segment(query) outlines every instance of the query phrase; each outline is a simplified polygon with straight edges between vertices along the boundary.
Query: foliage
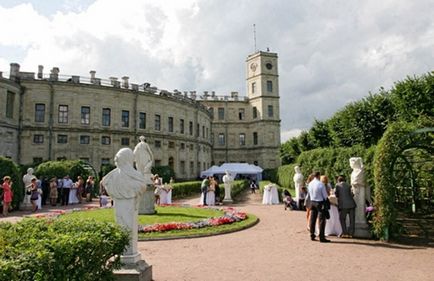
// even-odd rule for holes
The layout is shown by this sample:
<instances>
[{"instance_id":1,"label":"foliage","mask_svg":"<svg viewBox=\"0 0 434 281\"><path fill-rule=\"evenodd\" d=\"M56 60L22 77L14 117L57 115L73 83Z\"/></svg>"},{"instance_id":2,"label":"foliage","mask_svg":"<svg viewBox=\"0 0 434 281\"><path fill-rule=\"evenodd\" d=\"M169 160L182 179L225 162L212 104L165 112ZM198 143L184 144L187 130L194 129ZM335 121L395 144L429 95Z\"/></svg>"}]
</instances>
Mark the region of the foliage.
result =
<instances>
[{"instance_id":1,"label":"foliage","mask_svg":"<svg viewBox=\"0 0 434 281\"><path fill-rule=\"evenodd\" d=\"M35 175L39 178L45 177L49 178L53 177L62 178L68 174L72 180L75 180L78 176L82 176L84 179L88 177L89 171L84 168L83 163L79 160L62 160L60 161L49 161L42 163L37 167L35 171Z\"/></svg>"},{"instance_id":2,"label":"foliage","mask_svg":"<svg viewBox=\"0 0 434 281\"><path fill-rule=\"evenodd\" d=\"M169 182L171 177L175 178L175 174L173 170L173 169L168 166L156 166L151 169L152 174L158 174L160 178L161 177L163 178L163 182Z\"/></svg>"},{"instance_id":3,"label":"foliage","mask_svg":"<svg viewBox=\"0 0 434 281\"><path fill-rule=\"evenodd\" d=\"M184 198L194 194L197 194L201 192L201 181L193 181L189 182L175 183L171 186L173 187L172 193L172 197L175 199Z\"/></svg>"},{"instance_id":4,"label":"foliage","mask_svg":"<svg viewBox=\"0 0 434 281\"><path fill-rule=\"evenodd\" d=\"M400 179L395 177L394 165L397 159L402 153L406 149L414 147L421 147L425 144L428 150L432 150L433 140L432 135L421 142L416 142L409 134L418 128L429 127L434 127L434 119L430 118L423 118L411 123L401 121L397 122L389 126L383 137L380 141L376 150L374 160L374 173L376 190L374 203L377 209L374 219L374 233L379 237L386 240L389 240L389 235L393 237L398 232L399 228L396 221L397 211L394 205L396 188L397 183Z\"/></svg>"},{"instance_id":5,"label":"foliage","mask_svg":"<svg viewBox=\"0 0 434 281\"><path fill-rule=\"evenodd\" d=\"M67 220L26 219L15 224L5 223L0 223L0 280L20 281L79 280L113 280L112 270L120 265L118 256L122 253L129 240L127 232L123 231L118 225L98 222L93 220Z\"/></svg>"},{"instance_id":6,"label":"foliage","mask_svg":"<svg viewBox=\"0 0 434 281\"><path fill-rule=\"evenodd\" d=\"M12 185L13 199L11 205L13 209L18 209L19 205L22 201L24 197L24 190L22 180L20 176L19 169L17 165L11 160L6 158L0 157L0 180L3 184L3 176L10 176L13 183Z\"/></svg>"},{"instance_id":7,"label":"foliage","mask_svg":"<svg viewBox=\"0 0 434 281\"><path fill-rule=\"evenodd\" d=\"M282 160L282 164L290 164L295 162L297 157L302 152L299 142L297 138L291 138L291 139L281 145L280 154L280 156Z\"/></svg>"}]
</instances>

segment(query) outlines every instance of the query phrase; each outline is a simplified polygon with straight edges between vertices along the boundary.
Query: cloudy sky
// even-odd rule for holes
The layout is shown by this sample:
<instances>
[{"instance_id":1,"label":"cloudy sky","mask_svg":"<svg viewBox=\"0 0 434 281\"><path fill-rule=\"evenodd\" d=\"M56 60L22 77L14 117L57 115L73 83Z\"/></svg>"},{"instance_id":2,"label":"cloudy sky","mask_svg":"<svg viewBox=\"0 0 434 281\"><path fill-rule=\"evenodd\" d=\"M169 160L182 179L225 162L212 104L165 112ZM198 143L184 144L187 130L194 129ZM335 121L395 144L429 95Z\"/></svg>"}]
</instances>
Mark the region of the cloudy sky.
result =
<instances>
[{"instance_id":1,"label":"cloudy sky","mask_svg":"<svg viewBox=\"0 0 434 281\"><path fill-rule=\"evenodd\" d=\"M309 129L315 119L324 120L346 104L375 92L382 86L390 88L395 81L404 79L408 75L418 75L434 70L434 0L371 0L359 1L337 0L158 0L0 0L0 71L9 72L9 63L18 62L23 71L37 71L37 65L43 64L47 73L53 66L58 66L62 74L73 74L89 77L89 70L96 70L99 78L130 76L130 81L138 83L148 82L162 89L213 91L222 96L236 90L243 95L246 91L245 76L245 58L255 51L252 24L256 25L257 49L277 52L279 57L281 124L283 141L305 129Z\"/></svg>"}]
</instances>

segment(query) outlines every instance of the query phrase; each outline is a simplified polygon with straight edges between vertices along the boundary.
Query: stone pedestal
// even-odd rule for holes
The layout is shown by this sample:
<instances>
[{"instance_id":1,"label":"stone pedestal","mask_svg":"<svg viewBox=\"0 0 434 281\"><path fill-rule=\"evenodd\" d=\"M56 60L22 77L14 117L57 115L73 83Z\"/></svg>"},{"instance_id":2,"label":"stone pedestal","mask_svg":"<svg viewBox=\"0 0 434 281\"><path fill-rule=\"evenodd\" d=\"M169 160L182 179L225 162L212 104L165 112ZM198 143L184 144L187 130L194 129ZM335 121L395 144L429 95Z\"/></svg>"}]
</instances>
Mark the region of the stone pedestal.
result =
<instances>
[{"instance_id":1,"label":"stone pedestal","mask_svg":"<svg viewBox=\"0 0 434 281\"><path fill-rule=\"evenodd\" d=\"M147 264L145 261L141 260L135 264L127 266L123 266L123 268L119 270L115 270L114 273L115 281L151 281L152 279L152 266Z\"/></svg>"},{"instance_id":2,"label":"stone pedestal","mask_svg":"<svg viewBox=\"0 0 434 281\"><path fill-rule=\"evenodd\" d=\"M25 194L24 197L23 201L20 205L20 210L25 211L29 211L33 209L32 204L31 205L30 199L31 195L29 195Z\"/></svg>"},{"instance_id":3,"label":"stone pedestal","mask_svg":"<svg viewBox=\"0 0 434 281\"><path fill-rule=\"evenodd\" d=\"M151 215L156 213L155 206L155 198L154 189L152 185L148 185L146 190L143 194L142 198L140 200L139 211L138 209L139 215Z\"/></svg>"},{"instance_id":4,"label":"stone pedestal","mask_svg":"<svg viewBox=\"0 0 434 281\"><path fill-rule=\"evenodd\" d=\"M365 188L363 187L359 187L355 189L354 190L354 199L356 203L355 216L355 231L354 236L360 238L371 238L371 236L367 222L365 208L366 203L365 202Z\"/></svg>"},{"instance_id":5,"label":"stone pedestal","mask_svg":"<svg viewBox=\"0 0 434 281\"><path fill-rule=\"evenodd\" d=\"M367 223L357 223L356 221L355 226L355 228L354 237L359 238L367 238L367 239L372 237L370 231L369 227Z\"/></svg>"},{"instance_id":6,"label":"stone pedestal","mask_svg":"<svg viewBox=\"0 0 434 281\"><path fill-rule=\"evenodd\" d=\"M224 184L225 190L225 196L223 200L223 203L233 203L233 201L231 197L231 185L230 183L226 183Z\"/></svg>"}]
</instances>

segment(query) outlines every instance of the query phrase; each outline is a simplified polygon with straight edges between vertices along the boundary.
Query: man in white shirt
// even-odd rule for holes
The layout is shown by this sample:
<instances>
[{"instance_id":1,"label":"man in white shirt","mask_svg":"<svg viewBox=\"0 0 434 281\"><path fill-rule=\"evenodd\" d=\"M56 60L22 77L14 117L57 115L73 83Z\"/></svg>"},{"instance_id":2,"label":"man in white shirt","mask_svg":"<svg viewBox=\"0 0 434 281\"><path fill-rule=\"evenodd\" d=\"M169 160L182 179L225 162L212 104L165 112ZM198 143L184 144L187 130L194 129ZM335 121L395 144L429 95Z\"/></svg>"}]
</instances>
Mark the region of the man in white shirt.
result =
<instances>
[{"instance_id":1,"label":"man in white shirt","mask_svg":"<svg viewBox=\"0 0 434 281\"><path fill-rule=\"evenodd\" d=\"M319 213L319 230L320 242L331 242L325 238L325 229L326 221L325 212L325 208L324 204L328 196L325 185L320 181L320 172L314 173L315 178L309 183L308 188L308 192L311 199L312 207L311 205L310 222L310 232L311 240L314 241L315 239L315 231L316 223Z\"/></svg>"}]
</instances>

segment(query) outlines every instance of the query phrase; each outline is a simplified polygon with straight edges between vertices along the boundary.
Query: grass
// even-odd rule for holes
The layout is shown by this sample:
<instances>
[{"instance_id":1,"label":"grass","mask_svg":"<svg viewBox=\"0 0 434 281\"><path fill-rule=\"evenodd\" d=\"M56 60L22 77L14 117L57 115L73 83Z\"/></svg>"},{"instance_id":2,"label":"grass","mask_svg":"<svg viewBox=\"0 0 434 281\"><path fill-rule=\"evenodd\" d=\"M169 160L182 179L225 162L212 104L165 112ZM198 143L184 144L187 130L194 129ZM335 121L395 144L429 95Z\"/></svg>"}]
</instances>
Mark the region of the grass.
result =
<instances>
[{"instance_id":1,"label":"grass","mask_svg":"<svg viewBox=\"0 0 434 281\"><path fill-rule=\"evenodd\" d=\"M175 207L156 207L157 213L154 215L139 215L139 224L143 225L148 224L175 222L185 222L196 221L213 217L219 217L223 215L223 211L207 208ZM213 235L231 232L243 229L249 227L257 222L257 217L249 214L247 219L243 221L230 224L211 227L207 227L198 229L176 230L164 232L144 233L139 233L139 240L152 240L173 238L194 237ZM78 218L85 219L95 219L99 221L110 222L115 222L114 215L114 209L108 208L110 209L100 209L85 211L80 211L66 214L60 217L60 219Z\"/></svg>"}]
</instances>

